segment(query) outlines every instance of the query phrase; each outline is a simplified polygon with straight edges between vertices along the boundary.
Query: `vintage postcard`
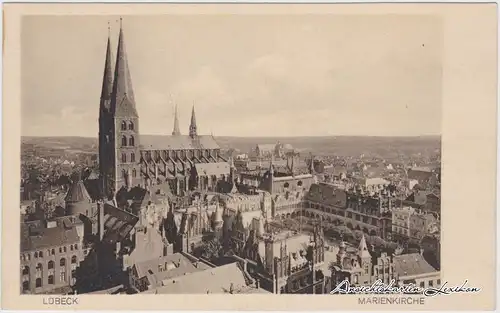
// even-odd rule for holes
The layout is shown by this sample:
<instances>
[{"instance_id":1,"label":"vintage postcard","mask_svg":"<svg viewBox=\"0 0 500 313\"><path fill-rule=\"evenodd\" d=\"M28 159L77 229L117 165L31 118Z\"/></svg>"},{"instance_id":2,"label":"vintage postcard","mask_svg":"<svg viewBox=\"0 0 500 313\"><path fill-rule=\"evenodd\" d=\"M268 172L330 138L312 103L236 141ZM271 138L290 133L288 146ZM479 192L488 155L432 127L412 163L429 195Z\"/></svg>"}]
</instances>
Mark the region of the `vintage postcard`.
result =
<instances>
[{"instance_id":1,"label":"vintage postcard","mask_svg":"<svg viewBox=\"0 0 500 313\"><path fill-rule=\"evenodd\" d=\"M2 301L5 309L222 310L486 310L495 308L497 21L495 4L321 4L254 4L8 4L4 6L3 184Z\"/></svg>"}]
</instances>

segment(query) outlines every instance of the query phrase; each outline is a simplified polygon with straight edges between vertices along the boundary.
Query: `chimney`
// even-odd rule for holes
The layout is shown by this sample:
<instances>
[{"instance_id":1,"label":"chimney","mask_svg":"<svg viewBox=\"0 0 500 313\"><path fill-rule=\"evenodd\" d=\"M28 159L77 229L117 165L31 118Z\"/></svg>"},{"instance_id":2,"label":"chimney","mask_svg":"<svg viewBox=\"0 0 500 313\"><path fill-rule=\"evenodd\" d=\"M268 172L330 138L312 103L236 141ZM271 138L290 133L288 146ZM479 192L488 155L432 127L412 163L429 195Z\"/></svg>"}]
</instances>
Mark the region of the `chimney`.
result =
<instances>
[{"instance_id":1,"label":"chimney","mask_svg":"<svg viewBox=\"0 0 500 313\"><path fill-rule=\"evenodd\" d=\"M116 244L116 248L115 252L118 254L120 252L121 248L121 242L117 241Z\"/></svg>"},{"instance_id":2,"label":"chimney","mask_svg":"<svg viewBox=\"0 0 500 313\"><path fill-rule=\"evenodd\" d=\"M278 292L277 284L278 282L276 278L276 274L273 274L272 280L273 286L273 294L277 294Z\"/></svg>"}]
</instances>

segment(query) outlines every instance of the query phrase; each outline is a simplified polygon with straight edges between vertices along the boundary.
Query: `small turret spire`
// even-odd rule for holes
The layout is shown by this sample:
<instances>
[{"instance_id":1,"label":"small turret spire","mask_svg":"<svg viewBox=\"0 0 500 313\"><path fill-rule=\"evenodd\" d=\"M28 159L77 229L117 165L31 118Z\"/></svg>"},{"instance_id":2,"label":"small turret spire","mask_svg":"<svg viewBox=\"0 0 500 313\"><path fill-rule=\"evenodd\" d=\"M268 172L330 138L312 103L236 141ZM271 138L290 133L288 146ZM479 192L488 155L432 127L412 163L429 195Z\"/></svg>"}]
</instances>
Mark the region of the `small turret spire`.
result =
<instances>
[{"instance_id":1,"label":"small turret spire","mask_svg":"<svg viewBox=\"0 0 500 313\"><path fill-rule=\"evenodd\" d=\"M368 249L366 241L365 236L363 233L358 249L358 254L360 258L370 258L371 256L368 250Z\"/></svg>"},{"instance_id":2,"label":"small turret spire","mask_svg":"<svg viewBox=\"0 0 500 313\"><path fill-rule=\"evenodd\" d=\"M179 127L178 112L177 108L177 104L175 105L174 122L174 126L173 130L172 135L176 136L181 135Z\"/></svg>"},{"instance_id":3,"label":"small turret spire","mask_svg":"<svg viewBox=\"0 0 500 313\"><path fill-rule=\"evenodd\" d=\"M192 110L190 127L189 128L189 136L192 138L194 138L198 136L197 131L197 125L196 123L195 108L193 104Z\"/></svg>"}]
</instances>

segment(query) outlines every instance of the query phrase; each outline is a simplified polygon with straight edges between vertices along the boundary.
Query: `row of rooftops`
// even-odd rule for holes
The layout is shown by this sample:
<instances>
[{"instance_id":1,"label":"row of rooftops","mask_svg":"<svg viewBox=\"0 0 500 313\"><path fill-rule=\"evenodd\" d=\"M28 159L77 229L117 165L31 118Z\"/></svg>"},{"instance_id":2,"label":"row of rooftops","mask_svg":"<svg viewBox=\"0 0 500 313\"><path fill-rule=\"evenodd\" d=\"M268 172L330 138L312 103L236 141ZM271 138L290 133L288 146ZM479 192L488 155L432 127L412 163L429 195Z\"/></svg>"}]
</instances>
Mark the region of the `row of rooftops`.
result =
<instances>
[{"instance_id":1,"label":"row of rooftops","mask_svg":"<svg viewBox=\"0 0 500 313\"><path fill-rule=\"evenodd\" d=\"M394 255L390 258L394 264L394 270L399 278L428 274L438 274L438 270L431 266L420 253L413 253L409 254L402 254ZM340 254L344 253L344 256L350 255L351 257L356 256L360 258L372 258L372 252L369 251L364 234L361 239L357 250L350 252L346 250L347 246L344 242L341 242L338 253ZM351 265L348 261L342 265L347 265L347 269L349 269ZM385 255L382 252L382 257Z\"/></svg>"},{"instance_id":2,"label":"row of rooftops","mask_svg":"<svg viewBox=\"0 0 500 313\"><path fill-rule=\"evenodd\" d=\"M232 262L228 264L217 267L202 260L197 259L190 255L182 253L176 253L171 255L162 257L135 264L134 268L138 278L146 277L149 287L147 290L140 293L149 294L226 294L268 293L268 292L252 284L247 277L248 273L236 262Z\"/></svg>"}]
</instances>

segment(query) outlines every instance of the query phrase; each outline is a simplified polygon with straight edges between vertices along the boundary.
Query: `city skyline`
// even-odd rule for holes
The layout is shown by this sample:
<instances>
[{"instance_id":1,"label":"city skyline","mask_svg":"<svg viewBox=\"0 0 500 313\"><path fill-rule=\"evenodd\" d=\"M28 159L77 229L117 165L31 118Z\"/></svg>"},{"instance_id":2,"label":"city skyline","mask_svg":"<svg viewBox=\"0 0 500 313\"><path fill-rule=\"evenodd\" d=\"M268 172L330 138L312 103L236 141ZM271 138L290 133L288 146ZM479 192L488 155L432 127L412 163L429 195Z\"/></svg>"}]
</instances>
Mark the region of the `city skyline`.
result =
<instances>
[{"instance_id":1,"label":"city skyline","mask_svg":"<svg viewBox=\"0 0 500 313\"><path fill-rule=\"evenodd\" d=\"M123 22L133 86L141 123L140 134L167 134L172 132L174 105L178 105L181 133L187 134L191 107L195 104L200 133L234 137L402 136L440 135L441 119L441 20L430 17L393 16L374 17L362 16L330 18L326 16L229 16L199 16L127 17ZM71 136L96 137L99 96L102 77L108 20L112 22L110 35L114 57L116 53L118 17L26 17L23 24L22 75L22 136ZM39 78L51 70L51 80ZM150 30L159 28L166 29L159 33ZM219 45L209 41L221 40Z\"/></svg>"}]
</instances>

